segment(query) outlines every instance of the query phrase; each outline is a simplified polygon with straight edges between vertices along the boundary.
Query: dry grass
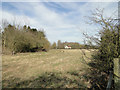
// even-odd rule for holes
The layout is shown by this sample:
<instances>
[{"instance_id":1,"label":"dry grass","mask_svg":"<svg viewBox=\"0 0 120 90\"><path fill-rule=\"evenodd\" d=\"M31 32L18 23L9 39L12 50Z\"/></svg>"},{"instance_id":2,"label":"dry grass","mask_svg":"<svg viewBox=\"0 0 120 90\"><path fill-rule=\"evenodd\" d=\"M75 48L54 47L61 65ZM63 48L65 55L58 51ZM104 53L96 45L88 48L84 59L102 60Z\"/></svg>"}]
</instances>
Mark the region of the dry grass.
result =
<instances>
[{"instance_id":1,"label":"dry grass","mask_svg":"<svg viewBox=\"0 0 120 90\"><path fill-rule=\"evenodd\" d=\"M20 53L13 56L11 55L4 55L2 56L2 60L3 76L2 74L3 80L3 87L79 87L80 85L80 84L85 86L83 87L90 87L89 81L85 81L82 77L83 77L82 75L88 71L89 66L85 64L83 58L82 59L83 54L81 50L75 49L68 50L62 49L60 50L50 50L49 52L45 52L27 53ZM90 58L91 56L91 52L87 50L83 50L87 56L88 57ZM49 80L47 79L50 78L49 84L45 83L44 83L41 81L43 77L44 77L45 80ZM57 77L57 79L60 79L60 81L52 79L52 76ZM38 81L40 82L38 83L43 83L36 86L35 86ZM88 63L90 60L86 58L85 59ZM25 84L21 84L21 82L25 83L26 80L28 82ZM21 85L16 85L19 83ZM46 84L46 86L43 85ZM39 77L41 76L42 78ZM67 83L70 82L72 83ZM53 74L55 75L52 75Z\"/></svg>"}]
</instances>

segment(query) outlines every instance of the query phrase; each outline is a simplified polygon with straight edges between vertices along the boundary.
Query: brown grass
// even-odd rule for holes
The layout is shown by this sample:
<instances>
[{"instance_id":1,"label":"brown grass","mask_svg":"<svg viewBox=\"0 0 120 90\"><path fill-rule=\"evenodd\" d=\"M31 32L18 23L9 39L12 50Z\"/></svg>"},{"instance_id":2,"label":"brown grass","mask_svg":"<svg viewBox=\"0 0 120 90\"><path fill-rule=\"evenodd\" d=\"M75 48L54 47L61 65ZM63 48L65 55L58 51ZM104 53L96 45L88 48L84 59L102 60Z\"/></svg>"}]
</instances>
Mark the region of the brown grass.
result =
<instances>
[{"instance_id":1,"label":"brown grass","mask_svg":"<svg viewBox=\"0 0 120 90\"><path fill-rule=\"evenodd\" d=\"M3 55L2 58L2 66L3 70L2 75L3 83L3 87L38 87L33 85L38 81L35 82L31 81L25 85L22 84L18 86L15 86L16 83L18 83L31 80L38 80L37 78L40 76L46 76L46 78L50 77L51 75L50 73L54 73L56 76L56 73L58 78L58 75L61 79L62 82L61 82L57 83L53 81L52 80L52 84L53 86L51 86L51 82L49 85L45 84L48 86L44 86L41 84L37 86L39 87L54 87L58 85L59 87L77 87L81 86L76 82L81 83L87 87L90 87L89 81L85 81L82 77L82 75L88 71L89 67L89 66L85 64L82 58L83 54L81 50L75 49L68 50L63 49L59 50L50 50L49 52L45 52L27 53L21 53L14 55ZM84 50L84 51L89 59L91 56L91 52L87 50ZM61 83L64 82L70 81L68 80L72 80L77 83L70 83L72 84L66 83ZM85 59L88 63L90 60L86 58ZM50 74L46 74L44 73L48 73ZM66 79L64 80L64 78L68 78ZM45 75L49 75L47 76ZM62 81L63 79L64 81ZM9 80L9 84L8 82ZM63 86L61 85L63 84ZM54 85L53 84L54 82Z\"/></svg>"}]
</instances>

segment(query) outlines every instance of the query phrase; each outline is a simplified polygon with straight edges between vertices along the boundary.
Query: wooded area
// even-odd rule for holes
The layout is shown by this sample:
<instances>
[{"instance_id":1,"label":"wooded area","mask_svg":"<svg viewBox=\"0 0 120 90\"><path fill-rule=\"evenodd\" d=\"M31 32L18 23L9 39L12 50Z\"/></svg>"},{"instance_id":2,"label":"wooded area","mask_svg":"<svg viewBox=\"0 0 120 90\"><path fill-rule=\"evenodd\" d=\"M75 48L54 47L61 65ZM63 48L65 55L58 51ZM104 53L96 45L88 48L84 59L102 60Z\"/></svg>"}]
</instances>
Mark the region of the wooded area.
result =
<instances>
[{"instance_id":1,"label":"wooded area","mask_svg":"<svg viewBox=\"0 0 120 90\"><path fill-rule=\"evenodd\" d=\"M2 42L3 54L5 51L9 51L13 53L14 54L20 52L29 52L44 51L48 51L50 48L50 43L47 39L45 34L43 30L39 30L39 32L36 28L32 28L29 26L23 25L25 26L21 27L23 26L19 27L9 24L4 28L4 31L2 33Z\"/></svg>"}]
</instances>

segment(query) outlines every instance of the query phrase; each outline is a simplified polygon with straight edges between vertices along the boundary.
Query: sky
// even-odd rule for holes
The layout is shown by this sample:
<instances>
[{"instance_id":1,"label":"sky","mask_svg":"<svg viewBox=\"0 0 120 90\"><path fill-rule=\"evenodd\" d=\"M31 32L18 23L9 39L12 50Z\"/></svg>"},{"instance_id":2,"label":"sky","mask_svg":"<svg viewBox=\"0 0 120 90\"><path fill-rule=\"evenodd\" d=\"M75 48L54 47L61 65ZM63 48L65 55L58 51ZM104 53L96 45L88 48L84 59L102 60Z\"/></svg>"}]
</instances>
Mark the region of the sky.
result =
<instances>
[{"instance_id":1,"label":"sky","mask_svg":"<svg viewBox=\"0 0 120 90\"><path fill-rule=\"evenodd\" d=\"M85 17L91 15L91 11L95 10L96 8L100 8L100 9L104 8L104 14L107 18L108 17L112 15L115 17L117 16L117 11L118 7L117 2L2 2L2 16L0 19L6 19L9 21L7 22L13 23L14 20L17 24L24 25L26 25L24 24L31 26L32 28L36 28L39 30L44 29L46 36L51 43L56 42L60 39L63 43L64 41L71 42L76 42L83 43L84 38L83 33L89 33L90 35L94 35L99 31L98 27L100 27L95 25L90 25L86 23L89 20Z\"/></svg>"}]
</instances>

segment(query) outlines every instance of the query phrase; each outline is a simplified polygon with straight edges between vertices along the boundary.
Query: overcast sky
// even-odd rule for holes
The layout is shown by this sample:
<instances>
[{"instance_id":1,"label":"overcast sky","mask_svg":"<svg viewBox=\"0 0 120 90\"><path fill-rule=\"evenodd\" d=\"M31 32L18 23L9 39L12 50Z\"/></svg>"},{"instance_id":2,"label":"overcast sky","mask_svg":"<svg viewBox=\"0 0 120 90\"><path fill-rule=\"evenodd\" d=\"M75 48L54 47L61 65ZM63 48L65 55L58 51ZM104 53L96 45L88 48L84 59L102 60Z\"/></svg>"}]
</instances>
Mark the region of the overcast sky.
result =
<instances>
[{"instance_id":1,"label":"overcast sky","mask_svg":"<svg viewBox=\"0 0 120 90\"><path fill-rule=\"evenodd\" d=\"M40 29L44 29L46 35L48 39L52 44L54 41L57 42L57 40L72 42L76 42L83 43L83 37L82 33L84 32L88 32L89 34L94 35L96 32L97 34L98 29L99 28L94 25L89 25L84 22L87 21L87 17L86 19L85 16L90 16L90 12L96 8L104 8L105 10L105 16L111 16L112 14L117 15L117 12L115 12L118 8L117 2L77 2L2 2L2 19L7 19L10 23L14 21L13 20L17 21L17 23L22 25L26 24L29 25L34 28Z\"/></svg>"}]
</instances>

